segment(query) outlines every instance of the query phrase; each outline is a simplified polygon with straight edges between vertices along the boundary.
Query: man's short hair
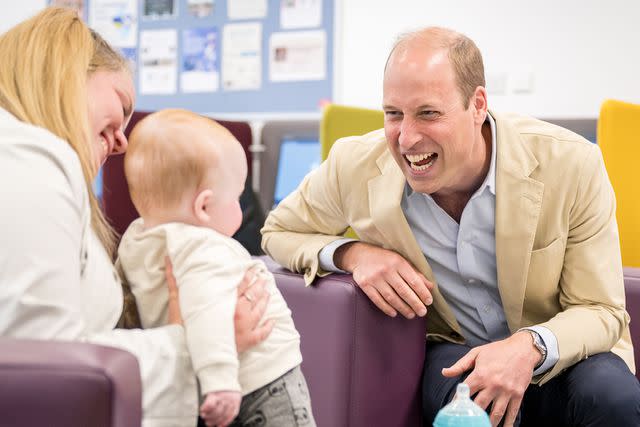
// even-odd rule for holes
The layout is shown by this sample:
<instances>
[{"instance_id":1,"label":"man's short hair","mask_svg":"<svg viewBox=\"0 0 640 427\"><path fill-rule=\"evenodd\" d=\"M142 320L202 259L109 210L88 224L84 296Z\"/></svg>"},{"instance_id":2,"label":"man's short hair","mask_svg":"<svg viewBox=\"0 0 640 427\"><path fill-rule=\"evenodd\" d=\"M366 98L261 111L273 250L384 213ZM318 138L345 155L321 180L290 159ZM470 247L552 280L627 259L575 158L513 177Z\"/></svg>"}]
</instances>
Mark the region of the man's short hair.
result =
<instances>
[{"instance_id":1,"label":"man's short hair","mask_svg":"<svg viewBox=\"0 0 640 427\"><path fill-rule=\"evenodd\" d=\"M452 30L440 27L429 27L401 35L396 42L387 60L387 64L395 51L406 47L410 44L415 45L415 43L430 47L447 49L449 59L455 72L456 82L461 95L464 108L468 108L471 97L478 86L486 87L483 61L481 52L473 41L465 35Z\"/></svg>"}]
</instances>

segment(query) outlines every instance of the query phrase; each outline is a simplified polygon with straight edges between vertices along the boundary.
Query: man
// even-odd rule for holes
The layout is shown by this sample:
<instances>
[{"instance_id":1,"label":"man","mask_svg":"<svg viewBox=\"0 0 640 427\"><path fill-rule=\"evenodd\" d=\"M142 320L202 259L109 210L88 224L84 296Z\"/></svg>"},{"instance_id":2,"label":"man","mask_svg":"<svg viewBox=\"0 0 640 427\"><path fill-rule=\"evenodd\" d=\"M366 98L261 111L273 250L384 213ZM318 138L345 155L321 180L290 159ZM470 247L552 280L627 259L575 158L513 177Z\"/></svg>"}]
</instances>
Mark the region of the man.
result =
<instances>
[{"instance_id":1,"label":"man","mask_svg":"<svg viewBox=\"0 0 640 427\"><path fill-rule=\"evenodd\" d=\"M263 230L263 249L291 270L305 272L306 282L331 271L347 271L378 308L389 315L424 316L429 308L423 387L424 426L431 425L436 412L451 399L457 383L465 380L479 405L488 410L493 426L503 420L507 427L521 419L521 425L640 425L640 386L633 375L633 352L629 334L613 194L598 147L567 130L529 118L488 112L482 58L475 44L463 35L441 28L429 28L402 37L392 50L385 69L383 93L384 129L359 137L344 138L336 143L327 161L269 216ZM362 240L353 242L340 236L350 225Z\"/></svg>"}]
</instances>

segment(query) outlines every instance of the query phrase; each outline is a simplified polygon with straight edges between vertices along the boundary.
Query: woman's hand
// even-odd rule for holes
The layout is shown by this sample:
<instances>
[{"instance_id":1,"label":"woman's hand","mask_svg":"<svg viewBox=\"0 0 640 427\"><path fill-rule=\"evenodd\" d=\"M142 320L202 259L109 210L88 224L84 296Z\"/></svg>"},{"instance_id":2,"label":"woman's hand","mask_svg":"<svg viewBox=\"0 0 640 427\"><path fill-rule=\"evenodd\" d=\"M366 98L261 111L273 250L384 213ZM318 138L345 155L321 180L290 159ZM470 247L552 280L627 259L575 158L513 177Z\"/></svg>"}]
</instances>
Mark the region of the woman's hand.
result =
<instances>
[{"instance_id":1,"label":"woman's hand","mask_svg":"<svg viewBox=\"0 0 640 427\"><path fill-rule=\"evenodd\" d=\"M179 302L179 296L178 289L175 277L173 273L172 264L169 257L165 255L165 274L168 287L169 296L168 303L168 324L174 324L183 325Z\"/></svg>"},{"instance_id":2,"label":"woman's hand","mask_svg":"<svg viewBox=\"0 0 640 427\"><path fill-rule=\"evenodd\" d=\"M249 270L245 274L237 289L237 301L234 319L235 333L237 352L241 353L265 340L273 328L275 320L271 319L259 325L259 323L266 310L269 299L269 293L266 288L266 283L263 279L259 278L255 272Z\"/></svg>"}]
</instances>

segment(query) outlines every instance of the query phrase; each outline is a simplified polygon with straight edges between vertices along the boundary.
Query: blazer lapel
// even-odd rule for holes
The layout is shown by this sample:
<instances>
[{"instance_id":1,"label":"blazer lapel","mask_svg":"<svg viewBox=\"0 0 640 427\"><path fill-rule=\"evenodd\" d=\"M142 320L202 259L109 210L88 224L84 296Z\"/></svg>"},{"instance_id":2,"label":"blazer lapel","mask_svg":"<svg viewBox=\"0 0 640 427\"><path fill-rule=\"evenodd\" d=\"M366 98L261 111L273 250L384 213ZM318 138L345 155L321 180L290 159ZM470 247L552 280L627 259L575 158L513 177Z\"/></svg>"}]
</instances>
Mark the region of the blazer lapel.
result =
<instances>
[{"instance_id":1,"label":"blazer lapel","mask_svg":"<svg viewBox=\"0 0 640 427\"><path fill-rule=\"evenodd\" d=\"M433 300L433 305L444 321L455 331L460 333L460 328L453 313L438 289L436 281L431 268L428 263L412 232L401 208L401 200L406 181L402 172L389 152L385 151L376 161L381 174L370 180L368 185L369 205L373 223L386 240L385 248L395 250L407 259L432 282L436 285L432 292Z\"/></svg>"},{"instance_id":2,"label":"blazer lapel","mask_svg":"<svg viewBox=\"0 0 640 427\"><path fill-rule=\"evenodd\" d=\"M520 135L510 124L491 112L496 121L497 146L496 181L496 207L495 230L498 285L508 324L512 333L519 328L522 316L524 297L530 258L542 203L544 184L529 177L538 164L537 160L520 139Z\"/></svg>"}]
</instances>

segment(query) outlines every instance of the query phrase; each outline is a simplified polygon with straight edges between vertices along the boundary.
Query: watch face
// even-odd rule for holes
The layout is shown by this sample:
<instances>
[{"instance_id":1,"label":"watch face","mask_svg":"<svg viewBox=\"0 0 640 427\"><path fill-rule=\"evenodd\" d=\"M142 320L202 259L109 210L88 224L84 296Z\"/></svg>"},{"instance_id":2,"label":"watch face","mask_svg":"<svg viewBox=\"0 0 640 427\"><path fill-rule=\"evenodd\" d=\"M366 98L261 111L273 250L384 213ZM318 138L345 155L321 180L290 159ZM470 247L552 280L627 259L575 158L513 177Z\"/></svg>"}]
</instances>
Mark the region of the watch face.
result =
<instances>
[{"instance_id":1,"label":"watch face","mask_svg":"<svg viewBox=\"0 0 640 427\"><path fill-rule=\"evenodd\" d=\"M539 334L534 331L530 331L532 332L533 342L534 345L541 354L542 355L542 359L538 366L542 364L546 358L547 350L546 352L546 347Z\"/></svg>"}]
</instances>

